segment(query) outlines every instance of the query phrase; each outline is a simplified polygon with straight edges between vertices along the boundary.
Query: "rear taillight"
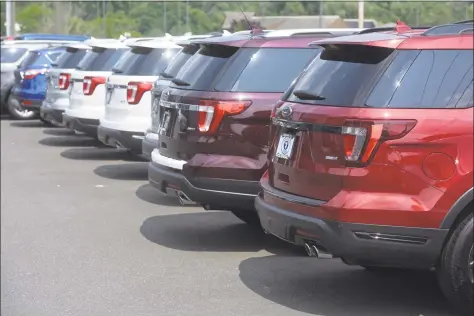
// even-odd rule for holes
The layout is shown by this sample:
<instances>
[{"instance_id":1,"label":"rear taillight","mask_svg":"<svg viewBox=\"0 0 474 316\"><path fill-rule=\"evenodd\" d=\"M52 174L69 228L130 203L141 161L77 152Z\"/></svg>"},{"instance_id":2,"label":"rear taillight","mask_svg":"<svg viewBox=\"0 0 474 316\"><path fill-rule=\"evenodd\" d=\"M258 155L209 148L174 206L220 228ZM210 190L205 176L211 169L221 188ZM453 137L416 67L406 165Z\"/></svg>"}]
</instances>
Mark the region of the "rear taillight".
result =
<instances>
[{"instance_id":1,"label":"rear taillight","mask_svg":"<svg viewBox=\"0 0 474 316\"><path fill-rule=\"evenodd\" d=\"M143 95L146 91L150 91L152 88L153 83L151 82L130 82L128 83L127 92L127 102L130 104L138 104L140 101Z\"/></svg>"},{"instance_id":2,"label":"rear taillight","mask_svg":"<svg viewBox=\"0 0 474 316\"><path fill-rule=\"evenodd\" d=\"M239 114L246 110L251 103L251 101L225 101L205 100L201 100L198 111L199 111L198 120L198 131L205 133L212 133L216 132L224 116L227 116Z\"/></svg>"},{"instance_id":3,"label":"rear taillight","mask_svg":"<svg viewBox=\"0 0 474 316\"><path fill-rule=\"evenodd\" d=\"M29 70L25 71L23 75L23 79L32 79L36 77L36 76L40 74L45 73L46 69L32 69L34 70Z\"/></svg>"},{"instance_id":4,"label":"rear taillight","mask_svg":"<svg viewBox=\"0 0 474 316\"><path fill-rule=\"evenodd\" d=\"M106 80L106 78L104 77L97 77L85 76L83 82L83 94L86 95L92 95L94 92L97 86L101 84L105 84Z\"/></svg>"},{"instance_id":5,"label":"rear taillight","mask_svg":"<svg viewBox=\"0 0 474 316\"><path fill-rule=\"evenodd\" d=\"M364 165L370 161L374 154L377 148L384 141L402 138L412 130L416 124L416 120L395 120L391 121L348 121L342 128L342 133L344 137L344 145L345 159L349 164L360 165Z\"/></svg>"},{"instance_id":6,"label":"rear taillight","mask_svg":"<svg viewBox=\"0 0 474 316\"><path fill-rule=\"evenodd\" d=\"M70 76L72 76L68 73L61 73L58 78L58 83L60 90L66 90L69 88L70 82Z\"/></svg>"}]
</instances>

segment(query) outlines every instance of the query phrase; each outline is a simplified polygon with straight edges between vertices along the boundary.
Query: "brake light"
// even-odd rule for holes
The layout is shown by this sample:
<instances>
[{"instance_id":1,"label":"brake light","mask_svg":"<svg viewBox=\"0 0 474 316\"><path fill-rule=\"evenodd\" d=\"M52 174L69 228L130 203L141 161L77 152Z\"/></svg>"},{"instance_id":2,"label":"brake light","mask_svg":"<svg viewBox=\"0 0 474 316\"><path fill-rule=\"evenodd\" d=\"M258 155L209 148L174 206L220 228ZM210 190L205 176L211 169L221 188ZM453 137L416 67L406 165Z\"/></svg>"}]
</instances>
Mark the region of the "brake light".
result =
<instances>
[{"instance_id":1,"label":"brake light","mask_svg":"<svg viewBox=\"0 0 474 316\"><path fill-rule=\"evenodd\" d=\"M127 92L127 102L130 104L138 104L140 101L143 95L146 91L150 91L152 88L153 83L151 82L130 82L128 83Z\"/></svg>"},{"instance_id":2,"label":"brake light","mask_svg":"<svg viewBox=\"0 0 474 316\"><path fill-rule=\"evenodd\" d=\"M251 101L227 101L205 100L201 100L198 111L199 111L198 118L198 131L205 133L212 133L216 132L224 116L227 116L239 114L246 110L251 103Z\"/></svg>"},{"instance_id":3,"label":"brake light","mask_svg":"<svg viewBox=\"0 0 474 316\"><path fill-rule=\"evenodd\" d=\"M32 79L36 77L36 76L45 72L47 70L45 69L34 69L32 70L28 70L24 72L23 78L26 79Z\"/></svg>"},{"instance_id":4,"label":"brake light","mask_svg":"<svg viewBox=\"0 0 474 316\"><path fill-rule=\"evenodd\" d=\"M342 128L342 133L344 136L344 145L345 159L349 164L362 165L368 163L373 156L378 146L383 142L388 140L399 139L403 137L413 129L417 122L416 120L394 120L392 121L374 121L370 122L348 121Z\"/></svg>"},{"instance_id":5,"label":"brake light","mask_svg":"<svg viewBox=\"0 0 474 316\"><path fill-rule=\"evenodd\" d=\"M105 84L106 80L106 78L104 77L99 77L85 76L83 82L83 94L86 95L92 95L94 92L96 87L101 84Z\"/></svg>"},{"instance_id":6,"label":"brake light","mask_svg":"<svg viewBox=\"0 0 474 316\"><path fill-rule=\"evenodd\" d=\"M58 83L60 90L66 90L69 88L70 82L70 76L72 76L68 73L61 73L58 78Z\"/></svg>"}]
</instances>

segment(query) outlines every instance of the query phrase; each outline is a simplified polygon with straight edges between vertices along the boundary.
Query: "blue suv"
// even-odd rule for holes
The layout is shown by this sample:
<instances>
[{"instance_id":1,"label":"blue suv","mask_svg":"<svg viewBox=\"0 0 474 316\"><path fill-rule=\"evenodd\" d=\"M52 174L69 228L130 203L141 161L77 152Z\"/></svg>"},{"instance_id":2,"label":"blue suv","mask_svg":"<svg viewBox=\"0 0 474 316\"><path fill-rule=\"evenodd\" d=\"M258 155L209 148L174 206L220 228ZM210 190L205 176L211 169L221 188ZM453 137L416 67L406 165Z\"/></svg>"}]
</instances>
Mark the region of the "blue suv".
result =
<instances>
[{"instance_id":1,"label":"blue suv","mask_svg":"<svg viewBox=\"0 0 474 316\"><path fill-rule=\"evenodd\" d=\"M27 56L25 58L14 72L15 79L15 83L12 91L12 95L16 101L17 106L23 110L33 111L38 113L41 105L46 95L47 81L45 73L48 72L51 67L61 54L65 51L66 47L57 47L53 48L46 48L29 51Z\"/></svg>"}]
</instances>

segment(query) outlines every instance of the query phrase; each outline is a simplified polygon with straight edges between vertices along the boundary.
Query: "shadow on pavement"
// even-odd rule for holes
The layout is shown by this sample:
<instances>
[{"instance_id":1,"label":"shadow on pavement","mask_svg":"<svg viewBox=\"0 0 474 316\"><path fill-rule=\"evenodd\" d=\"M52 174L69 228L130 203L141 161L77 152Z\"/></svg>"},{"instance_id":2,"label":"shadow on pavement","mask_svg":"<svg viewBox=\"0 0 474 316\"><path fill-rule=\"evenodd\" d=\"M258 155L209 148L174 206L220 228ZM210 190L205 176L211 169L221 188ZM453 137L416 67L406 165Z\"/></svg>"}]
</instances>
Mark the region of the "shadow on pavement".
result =
<instances>
[{"instance_id":1,"label":"shadow on pavement","mask_svg":"<svg viewBox=\"0 0 474 316\"><path fill-rule=\"evenodd\" d=\"M146 162L133 162L133 163L106 165L100 166L94 169L94 173L99 176L109 179L120 180L148 180L148 170Z\"/></svg>"},{"instance_id":2,"label":"shadow on pavement","mask_svg":"<svg viewBox=\"0 0 474 316\"><path fill-rule=\"evenodd\" d=\"M274 256L251 258L243 261L239 266L241 280L252 291L268 300L295 310L315 315L336 316L356 316L377 315L392 316L407 315L454 316L451 312L437 285L434 273L427 271L415 271L387 274L369 272L359 267L351 267L344 264L339 259L321 260L310 258L294 258Z\"/></svg>"},{"instance_id":3,"label":"shadow on pavement","mask_svg":"<svg viewBox=\"0 0 474 316\"><path fill-rule=\"evenodd\" d=\"M186 206L181 205L177 198L178 197L166 196L159 193L159 191L149 184L144 184L137 189L135 193L138 198L146 202L153 204L164 206L190 207L194 207L192 205Z\"/></svg>"},{"instance_id":4,"label":"shadow on pavement","mask_svg":"<svg viewBox=\"0 0 474 316\"><path fill-rule=\"evenodd\" d=\"M10 126L14 127L31 128L38 128L45 127L44 123L38 120L31 120L27 121L14 121L10 123Z\"/></svg>"},{"instance_id":5,"label":"shadow on pavement","mask_svg":"<svg viewBox=\"0 0 474 316\"><path fill-rule=\"evenodd\" d=\"M43 130L43 133L47 135L56 136L74 136L75 134L74 131L69 130L56 127L50 127L47 129ZM83 136L81 135L75 135L77 136Z\"/></svg>"},{"instance_id":6,"label":"shadow on pavement","mask_svg":"<svg viewBox=\"0 0 474 316\"><path fill-rule=\"evenodd\" d=\"M120 151L114 148L103 146L97 145L97 147L79 148L74 148L68 149L60 153L61 156L68 159L77 160L126 160L130 160L130 157L128 153L124 151Z\"/></svg>"},{"instance_id":7,"label":"shadow on pavement","mask_svg":"<svg viewBox=\"0 0 474 316\"><path fill-rule=\"evenodd\" d=\"M104 145L96 139L85 137L78 137L75 135L73 136L49 137L40 140L39 143L43 145L55 147L101 147Z\"/></svg>"},{"instance_id":8,"label":"shadow on pavement","mask_svg":"<svg viewBox=\"0 0 474 316\"><path fill-rule=\"evenodd\" d=\"M152 242L169 248L186 251L211 252L256 252L261 250L265 250L273 254L288 255L303 255L302 249L294 247L279 240L272 236L264 234L260 229L253 228L237 219L230 212L201 212L197 213L191 210L189 213L157 216L148 218L143 223L140 229L141 234L147 239Z\"/></svg>"}]
</instances>

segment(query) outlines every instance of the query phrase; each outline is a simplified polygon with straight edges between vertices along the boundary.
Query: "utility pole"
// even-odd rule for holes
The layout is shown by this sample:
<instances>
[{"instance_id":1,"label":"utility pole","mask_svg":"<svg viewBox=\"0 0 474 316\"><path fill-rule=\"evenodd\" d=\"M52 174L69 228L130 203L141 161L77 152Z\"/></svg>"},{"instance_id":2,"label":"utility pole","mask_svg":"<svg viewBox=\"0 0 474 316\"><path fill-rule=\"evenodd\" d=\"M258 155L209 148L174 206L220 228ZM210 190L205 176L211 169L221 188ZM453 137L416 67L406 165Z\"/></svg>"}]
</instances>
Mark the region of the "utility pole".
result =
<instances>
[{"instance_id":1,"label":"utility pole","mask_svg":"<svg viewBox=\"0 0 474 316\"><path fill-rule=\"evenodd\" d=\"M181 33L181 17L180 2L178 1L175 3L177 4L178 20L178 28L177 32L178 34Z\"/></svg>"},{"instance_id":2,"label":"utility pole","mask_svg":"<svg viewBox=\"0 0 474 316\"><path fill-rule=\"evenodd\" d=\"M107 38L106 21L106 17L107 5L106 0L103 0L102 3L102 21L103 37L106 38Z\"/></svg>"},{"instance_id":3,"label":"utility pole","mask_svg":"<svg viewBox=\"0 0 474 316\"><path fill-rule=\"evenodd\" d=\"M166 1L163 1L163 29L164 35L167 31L167 16Z\"/></svg>"},{"instance_id":4,"label":"utility pole","mask_svg":"<svg viewBox=\"0 0 474 316\"><path fill-rule=\"evenodd\" d=\"M191 31L189 29L189 0L186 0L186 32L187 32Z\"/></svg>"},{"instance_id":5,"label":"utility pole","mask_svg":"<svg viewBox=\"0 0 474 316\"><path fill-rule=\"evenodd\" d=\"M358 26L359 28L363 28L364 26L364 1L359 1L358 4Z\"/></svg>"},{"instance_id":6,"label":"utility pole","mask_svg":"<svg viewBox=\"0 0 474 316\"><path fill-rule=\"evenodd\" d=\"M319 28L323 28L323 25L324 3L323 1L319 1Z\"/></svg>"},{"instance_id":7,"label":"utility pole","mask_svg":"<svg viewBox=\"0 0 474 316\"><path fill-rule=\"evenodd\" d=\"M15 15L14 8L15 4L13 1L9 0L7 1L6 2L6 35L9 36L15 36L16 31L15 28L16 23L15 20Z\"/></svg>"}]
</instances>

